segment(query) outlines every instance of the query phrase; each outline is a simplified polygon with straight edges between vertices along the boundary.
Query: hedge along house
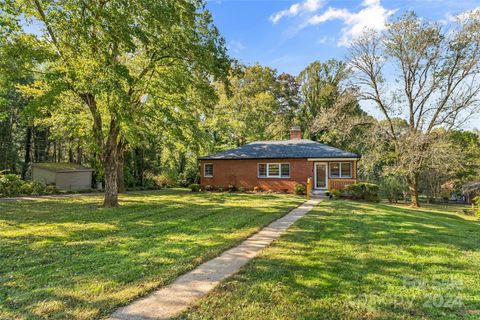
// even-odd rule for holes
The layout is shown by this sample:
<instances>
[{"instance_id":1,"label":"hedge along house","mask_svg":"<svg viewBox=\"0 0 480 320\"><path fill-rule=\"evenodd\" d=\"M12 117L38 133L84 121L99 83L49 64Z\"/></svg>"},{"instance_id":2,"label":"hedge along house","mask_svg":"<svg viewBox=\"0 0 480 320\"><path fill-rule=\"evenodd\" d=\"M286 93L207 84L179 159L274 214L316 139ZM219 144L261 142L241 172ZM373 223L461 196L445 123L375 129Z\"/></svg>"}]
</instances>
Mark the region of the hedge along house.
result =
<instances>
[{"instance_id":1,"label":"hedge along house","mask_svg":"<svg viewBox=\"0 0 480 320\"><path fill-rule=\"evenodd\" d=\"M69 163L36 163L32 165L32 179L47 184L54 184L58 189L67 190L84 190L91 189L93 169L87 168L77 164Z\"/></svg>"},{"instance_id":2,"label":"hedge along house","mask_svg":"<svg viewBox=\"0 0 480 320\"><path fill-rule=\"evenodd\" d=\"M320 192L335 189L339 189L356 182L357 172L357 162L360 158L360 155L310 140L301 138L301 130L297 127L293 127L290 133L290 140L266 141L258 141L233 149L200 158L201 176L200 183L202 187L209 185L215 188L221 187L225 188L231 185L251 190L258 187L264 190L269 190L281 192L293 192L296 184L306 184L309 177L313 178L313 191Z\"/></svg>"}]
</instances>

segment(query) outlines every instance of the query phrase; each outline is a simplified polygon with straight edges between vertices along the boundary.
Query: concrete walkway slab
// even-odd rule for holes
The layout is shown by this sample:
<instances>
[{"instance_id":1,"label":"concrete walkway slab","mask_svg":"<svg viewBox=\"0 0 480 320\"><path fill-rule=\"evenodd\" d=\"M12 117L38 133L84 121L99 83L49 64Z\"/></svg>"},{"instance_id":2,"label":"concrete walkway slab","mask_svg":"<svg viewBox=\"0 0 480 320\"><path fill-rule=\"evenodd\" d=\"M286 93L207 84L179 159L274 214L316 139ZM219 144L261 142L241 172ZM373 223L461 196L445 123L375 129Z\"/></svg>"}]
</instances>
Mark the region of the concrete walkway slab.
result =
<instances>
[{"instance_id":1,"label":"concrete walkway slab","mask_svg":"<svg viewBox=\"0 0 480 320\"><path fill-rule=\"evenodd\" d=\"M171 284L161 288L151 294L115 311L109 320L141 320L168 319L177 316L197 300L204 296L223 280L238 272L243 266L283 233L296 221L312 209L321 200L313 199L306 202L283 217L273 222L247 239L238 246L226 251L219 256L202 264L195 269L179 277Z\"/></svg>"}]
</instances>

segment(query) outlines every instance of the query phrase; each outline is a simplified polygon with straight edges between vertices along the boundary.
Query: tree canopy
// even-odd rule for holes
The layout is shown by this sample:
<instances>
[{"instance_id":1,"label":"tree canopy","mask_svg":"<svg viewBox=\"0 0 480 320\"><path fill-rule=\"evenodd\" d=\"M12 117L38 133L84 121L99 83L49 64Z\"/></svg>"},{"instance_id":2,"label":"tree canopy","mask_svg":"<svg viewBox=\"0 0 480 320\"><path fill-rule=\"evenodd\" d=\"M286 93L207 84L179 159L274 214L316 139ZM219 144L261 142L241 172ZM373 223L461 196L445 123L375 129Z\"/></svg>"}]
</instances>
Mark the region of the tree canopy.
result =
<instances>
[{"instance_id":1,"label":"tree canopy","mask_svg":"<svg viewBox=\"0 0 480 320\"><path fill-rule=\"evenodd\" d=\"M430 199L442 198L446 184L458 186L480 179L479 164L480 145L478 132L460 130L463 123L478 111L480 86L478 80L480 49L478 12L464 16L447 30L445 26L420 19L413 13L405 14L389 24L383 32L368 32L352 44L348 60L313 61L297 75L288 74L260 64L246 65L229 58L223 39L216 28L203 1L100 1L8 0L0 4L0 167L28 179L30 163L46 161L86 164L95 168L94 181L105 183L105 206L118 206L118 194L129 188L147 188L153 185L186 185L198 182L199 172L197 160L199 156L243 145L256 140L287 139L291 126L301 126L303 137L362 154L358 169L360 179L378 183L389 196L411 198L414 205L419 205L419 193ZM361 108L365 101L375 106L383 116L377 119ZM28 22L41 27L33 34L28 32Z\"/></svg>"},{"instance_id":2,"label":"tree canopy","mask_svg":"<svg viewBox=\"0 0 480 320\"><path fill-rule=\"evenodd\" d=\"M394 148L396 171L406 178L412 195L412 204L419 207L418 192L418 181L420 173L429 166L429 162L436 153L436 148L443 132L456 128L479 109L480 85L478 78L480 63L480 14L473 12L460 19L449 30L445 30L440 24L424 21L413 13L408 13L388 25L384 32L366 32L364 36L353 43L350 51L351 57L349 62L355 73L354 80L360 88L360 98L371 102L381 111L387 124L385 133ZM405 116L406 126L396 126L395 118Z\"/></svg>"},{"instance_id":3,"label":"tree canopy","mask_svg":"<svg viewBox=\"0 0 480 320\"><path fill-rule=\"evenodd\" d=\"M56 98L82 105L91 119L94 144L104 170L106 187L105 206L117 206L117 173L120 155L129 143L134 143L140 139L146 123L159 119L164 123L167 119L173 122L198 105L198 101L210 100L214 94L210 79L221 79L229 65L223 41L212 23L210 14L205 9L202 1L76 1L34 1L14 1L18 14L29 20L42 22L42 37L36 37L38 44L49 50L50 55L45 68L47 74L41 84L36 83L23 91L37 98L54 94Z\"/></svg>"}]
</instances>

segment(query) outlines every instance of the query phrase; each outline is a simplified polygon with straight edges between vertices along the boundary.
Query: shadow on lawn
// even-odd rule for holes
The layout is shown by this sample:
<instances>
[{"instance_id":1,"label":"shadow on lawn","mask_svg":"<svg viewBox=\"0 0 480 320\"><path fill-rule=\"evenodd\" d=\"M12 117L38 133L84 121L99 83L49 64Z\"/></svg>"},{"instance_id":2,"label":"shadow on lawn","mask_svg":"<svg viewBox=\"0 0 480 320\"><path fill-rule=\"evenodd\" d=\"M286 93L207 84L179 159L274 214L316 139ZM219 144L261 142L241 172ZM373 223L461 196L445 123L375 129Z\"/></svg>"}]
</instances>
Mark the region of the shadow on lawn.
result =
<instances>
[{"instance_id":1,"label":"shadow on lawn","mask_svg":"<svg viewBox=\"0 0 480 320\"><path fill-rule=\"evenodd\" d=\"M266 308L278 308L271 313L288 317L289 313L300 314L302 318L323 319L403 319L407 316L411 318L438 319L448 316L455 318L464 318L468 309L475 310L480 308L479 296L480 290L477 285L465 285L458 289L434 288L430 286L432 279L448 279L452 276L466 277L471 281L477 277L479 264L463 259L466 253L480 251L480 224L452 215L384 205L374 205L339 200L335 205L324 203L297 223L291 232L275 243L274 247L263 256L252 261L245 270L236 276L221 291L233 293L233 298L243 300L242 304L265 304ZM437 308L424 305L427 298L438 293L462 295L465 307ZM377 300L377 304L363 305L354 300L366 293ZM221 299L226 296L212 296L210 308L223 307L229 304ZM428 282L426 287L410 287L407 282L410 278ZM281 287L277 300L275 288ZM234 307L238 303L232 300Z\"/></svg>"},{"instance_id":2,"label":"shadow on lawn","mask_svg":"<svg viewBox=\"0 0 480 320\"><path fill-rule=\"evenodd\" d=\"M330 224L338 237L356 241L385 245L398 245L404 243L410 244L415 243L425 247L441 245L453 246L459 250L478 250L480 246L480 222L467 220L453 214L441 213L433 213L422 209L402 208L386 205L376 205L375 209L363 203L349 202L343 202L338 212L343 214L337 215ZM322 214L326 214L326 210L322 210ZM348 218L348 223L342 220Z\"/></svg>"},{"instance_id":3,"label":"shadow on lawn","mask_svg":"<svg viewBox=\"0 0 480 320\"><path fill-rule=\"evenodd\" d=\"M19 308L22 315L32 319L44 317L77 318L72 312L76 309L93 310L95 317L108 314L113 308L168 282L190 269L240 242L244 237L284 214L298 205L298 200L271 195L255 196L256 205L247 206L252 195L232 194L201 194L167 192L156 193L149 197L141 193L130 195L122 201L122 207L113 209L98 208L98 198L60 199L39 202L35 201L12 204L1 204L6 210L0 213L0 222L6 221L12 234L0 233L0 259L5 262L0 265L0 274L5 274L0 279L0 319L3 310L17 314ZM63 305L50 312L47 306L41 307L43 311L33 310L43 304L57 301ZM121 290L130 291L122 295Z\"/></svg>"}]
</instances>

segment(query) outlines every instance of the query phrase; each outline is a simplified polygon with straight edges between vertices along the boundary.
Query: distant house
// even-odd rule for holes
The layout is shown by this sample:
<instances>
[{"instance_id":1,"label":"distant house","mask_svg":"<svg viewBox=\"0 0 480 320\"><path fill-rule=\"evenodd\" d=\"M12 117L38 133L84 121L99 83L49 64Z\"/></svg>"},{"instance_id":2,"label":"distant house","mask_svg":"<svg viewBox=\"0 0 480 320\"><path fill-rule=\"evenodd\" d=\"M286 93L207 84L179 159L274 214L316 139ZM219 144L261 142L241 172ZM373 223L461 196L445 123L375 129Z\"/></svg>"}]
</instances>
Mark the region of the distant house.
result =
<instances>
[{"instance_id":1,"label":"distant house","mask_svg":"<svg viewBox=\"0 0 480 320\"><path fill-rule=\"evenodd\" d=\"M87 168L77 164L69 163L36 163L32 165L32 179L35 181L39 181L48 184L54 184L58 189L69 190L83 190L91 188L92 180L92 175L93 169Z\"/></svg>"},{"instance_id":2,"label":"distant house","mask_svg":"<svg viewBox=\"0 0 480 320\"><path fill-rule=\"evenodd\" d=\"M313 189L321 192L334 189L339 189L356 182L357 174L357 162L360 158L360 155L310 140L303 139L299 127L293 127L290 133L290 140L270 141L258 141L237 148L206 156L200 158L201 169L201 186L211 185L214 189L220 186L224 188L232 185L250 190L258 187L264 190L270 190L282 192L293 192L296 184L306 184L309 177L313 178Z\"/></svg>"}]
</instances>

